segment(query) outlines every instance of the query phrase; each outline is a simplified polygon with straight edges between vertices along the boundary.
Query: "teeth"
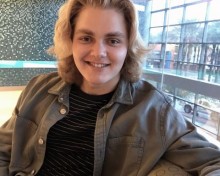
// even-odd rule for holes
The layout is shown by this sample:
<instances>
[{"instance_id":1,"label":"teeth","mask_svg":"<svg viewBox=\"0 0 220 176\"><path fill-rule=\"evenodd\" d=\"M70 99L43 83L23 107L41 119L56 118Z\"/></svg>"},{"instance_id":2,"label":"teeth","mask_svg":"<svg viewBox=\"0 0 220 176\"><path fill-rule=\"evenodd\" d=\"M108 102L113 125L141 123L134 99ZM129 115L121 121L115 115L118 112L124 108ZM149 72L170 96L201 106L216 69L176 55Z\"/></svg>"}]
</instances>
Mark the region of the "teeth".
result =
<instances>
[{"instance_id":1,"label":"teeth","mask_svg":"<svg viewBox=\"0 0 220 176\"><path fill-rule=\"evenodd\" d=\"M91 65L98 68L102 68L106 66L107 66L107 64L103 64L91 63Z\"/></svg>"}]
</instances>

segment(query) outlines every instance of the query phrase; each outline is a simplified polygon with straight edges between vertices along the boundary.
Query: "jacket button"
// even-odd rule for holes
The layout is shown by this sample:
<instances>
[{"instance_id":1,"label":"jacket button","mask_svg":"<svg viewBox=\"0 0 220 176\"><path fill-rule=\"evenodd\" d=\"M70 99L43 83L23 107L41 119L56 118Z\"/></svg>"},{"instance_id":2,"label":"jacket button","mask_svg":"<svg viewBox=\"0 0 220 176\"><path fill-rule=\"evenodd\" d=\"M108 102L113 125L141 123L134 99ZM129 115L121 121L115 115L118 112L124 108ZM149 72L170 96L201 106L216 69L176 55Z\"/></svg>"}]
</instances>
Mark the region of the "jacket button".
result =
<instances>
[{"instance_id":1,"label":"jacket button","mask_svg":"<svg viewBox=\"0 0 220 176\"><path fill-rule=\"evenodd\" d=\"M64 98L62 97L60 97L59 100L61 102L63 102Z\"/></svg>"},{"instance_id":2,"label":"jacket button","mask_svg":"<svg viewBox=\"0 0 220 176\"><path fill-rule=\"evenodd\" d=\"M31 173L31 175L34 175L35 171L36 170L32 170Z\"/></svg>"},{"instance_id":3,"label":"jacket button","mask_svg":"<svg viewBox=\"0 0 220 176\"><path fill-rule=\"evenodd\" d=\"M60 108L60 112L62 115L66 114L67 110L66 112L66 109L62 108L61 110Z\"/></svg>"},{"instance_id":4,"label":"jacket button","mask_svg":"<svg viewBox=\"0 0 220 176\"><path fill-rule=\"evenodd\" d=\"M38 141L38 142L41 146L44 142L42 138L41 137Z\"/></svg>"}]
</instances>

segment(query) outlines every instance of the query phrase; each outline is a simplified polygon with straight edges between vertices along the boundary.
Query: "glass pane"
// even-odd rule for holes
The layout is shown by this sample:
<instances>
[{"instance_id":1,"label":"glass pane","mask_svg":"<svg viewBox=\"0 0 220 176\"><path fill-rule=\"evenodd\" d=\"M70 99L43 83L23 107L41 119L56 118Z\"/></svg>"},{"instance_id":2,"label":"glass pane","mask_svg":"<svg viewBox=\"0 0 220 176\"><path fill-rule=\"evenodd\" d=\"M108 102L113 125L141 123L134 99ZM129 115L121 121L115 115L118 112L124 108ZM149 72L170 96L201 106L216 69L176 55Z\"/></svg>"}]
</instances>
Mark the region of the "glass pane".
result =
<instances>
[{"instance_id":1,"label":"glass pane","mask_svg":"<svg viewBox=\"0 0 220 176\"><path fill-rule=\"evenodd\" d=\"M165 68L169 68L173 70L170 70L171 75L172 74L176 74L175 67L175 61L178 59L176 59L178 55L178 45L176 44L167 44L166 47L166 57L165 64Z\"/></svg>"},{"instance_id":2,"label":"glass pane","mask_svg":"<svg viewBox=\"0 0 220 176\"><path fill-rule=\"evenodd\" d=\"M218 0L212 0L210 3L209 19L209 20L213 20L220 19L219 6L220 8L220 1Z\"/></svg>"},{"instance_id":3,"label":"glass pane","mask_svg":"<svg viewBox=\"0 0 220 176\"><path fill-rule=\"evenodd\" d=\"M148 55L146 62L146 68L151 69L156 68L160 68L161 62L161 57L160 53L161 49L161 44L152 45L152 44L148 46L151 48L152 48L152 50Z\"/></svg>"},{"instance_id":4,"label":"glass pane","mask_svg":"<svg viewBox=\"0 0 220 176\"><path fill-rule=\"evenodd\" d=\"M193 24L185 25L185 32L183 38L184 38L184 42L189 43L203 42L202 41L203 31L204 27L204 23L197 23Z\"/></svg>"},{"instance_id":5,"label":"glass pane","mask_svg":"<svg viewBox=\"0 0 220 176\"><path fill-rule=\"evenodd\" d=\"M194 103L195 99L195 93L194 93L190 91L178 88L177 89L176 93L177 97L178 97L185 100L186 101L190 103Z\"/></svg>"},{"instance_id":6,"label":"glass pane","mask_svg":"<svg viewBox=\"0 0 220 176\"><path fill-rule=\"evenodd\" d=\"M181 99L178 99L176 102L175 108L179 111L177 112L180 112L184 117L192 122L193 113L192 115L191 110L192 112L191 108L193 105L194 104L185 101Z\"/></svg>"},{"instance_id":7,"label":"glass pane","mask_svg":"<svg viewBox=\"0 0 220 176\"><path fill-rule=\"evenodd\" d=\"M198 98L196 102L195 111L195 120L196 118L195 124L202 127L211 132L214 134L217 134L218 130L218 126L220 117L220 101L216 99L211 98L203 95L198 94Z\"/></svg>"},{"instance_id":8,"label":"glass pane","mask_svg":"<svg viewBox=\"0 0 220 176\"><path fill-rule=\"evenodd\" d=\"M172 94L171 95L175 93L175 90L172 85L163 84L162 91L168 94Z\"/></svg>"},{"instance_id":9,"label":"glass pane","mask_svg":"<svg viewBox=\"0 0 220 176\"><path fill-rule=\"evenodd\" d=\"M164 11L160 12L154 13L151 14L151 27L158 26L163 26L164 24Z\"/></svg>"},{"instance_id":10,"label":"glass pane","mask_svg":"<svg viewBox=\"0 0 220 176\"><path fill-rule=\"evenodd\" d=\"M195 108L194 113L195 111L195 124L201 127L205 127L206 126L206 129L208 125L205 124L207 124L210 119L210 117L211 111L208 110L200 106L196 105Z\"/></svg>"},{"instance_id":11,"label":"glass pane","mask_svg":"<svg viewBox=\"0 0 220 176\"><path fill-rule=\"evenodd\" d=\"M185 0L185 3L189 3L201 1L202 0Z\"/></svg>"},{"instance_id":12,"label":"glass pane","mask_svg":"<svg viewBox=\"0 0 220 176\"><path fill-rule=\"evenodd\" d=\"M153 1L152 6L152 11L159 10L160 9L164 9L165 7L166 0L153 0L152 3Z\"/></svg>"},{"instance_id":13,"label":"glass pane","mask_svg":"<svg viewBox=\"0 0 220 176\"><path fill-rule=\"evenodd\" d=\"M205 46L203 46L200 44L196 44L188 43L190 44L177 45L171 44L174 46L166 45L167 51L171 51L172 57L170 69L170 73L186 77L190 77L190 79L192 79L197 80L199 75L203 74L202 78L203 80L208 82L212 82L216 84L220 84L220 45L213 44L209 44ZM165 60L165 66L166 64L167 60L166 62Z\"/></svg>"},{"instance_id":14,"label":"glass pane","mask_svg":"<svg viewBox=\"0 0 220 176\"><path fill-rule=\"evenodd\" d=\"M164 63L163 62L162 64L162 59L163 59L161 55L161 44L153 44L155 45L150 45L150 48L152 48L152 50L148 56L146 67L151 68L161 68L163 64L164 64L164 68L167 69L163 71L170 74L175 74L174 66L174 58L175 58L177 53L176 52L176 44L170 44L166 45L166 54Z\"/></svg>"},{"instance_id":15,"label":"glass pane","mask_svg":"<svg viewBox=\"0 0 220 176\"><path fill-rule=\"evenodd\" d=\"M137 4L135 3L134 5L137 11L142 12L146 11L145 10L145 6L141 4Z\"/></svg>"},{"instance_id":16,"label":"glass pane","mask_svg":"<svg viewBox=\"0 0 220 176\"><path fill-rule=\"evenodd\" d=\"M151 28L150 31L150 40L149 41L153 43L156 42L161 42L162 40L162 34L163 28L161 27L159 28Z\"/></svg>"},{"instance_id":17,"label":"glass pane","mask_svg":"<svg viewBox=\"0 0 220 176\"><path fill-rule=\"evenodd\" d=\"M207 42L214 43L219 43L220 41L220 21L216 22L212 22L208 23L208 27L207 38Z\"/></svg>"},{"instance_id":18,"label":"glass pane","mask_svg":"<svg viewBox=\"0 0 220 176\"><path fill-rule=\"evenodd\" d=\"M146 5L146 1L134 0L131 1L135 4L142 5L144 5L142 6Z\"/></svg>"},{"instance_id":19,"label":"glass pane","mask_svg":"<svg viewBox=\"0 0 220 176\"><path fill-rule=\"evenodd\" d=\"M189 22L204 21L205 19L206 11L207 3L202 3L198 4L189 6L186 7L186 13L185 22Z\"/></svg>"},{"instance_id":20,"label":"glass pane","mask_svg":"<svg viewBox=\"0 0 220 176\"><path fill-rule=\"evenodd\" d=\"M170 26L168 29L167 42L179 42L180 40L180 33L181 27L179 26Z\"/></svg>"},{"instance_id":21,"label":"glass pane","mask_svg":"<svg viewBox=\"0 0 220 176\"><path fill-rule=\"evenodd\" d=\"M210 45L206 45L205 52L204 61L202 62L206 64L204 70L204 80L206 80L208 82L212 82L220 84L220 45L212 44L208 44Z\"/></svg>"},{"instance_id":22,"label":"glass pane","mask_svg":"<svg viewBox=\"0 0 220 176\"><path fill-rule=\"evenodd\" d=\"M169 24L180 24L182 21L183 12L183 8L175 8L177 9L170 10L169 13Z\"/></svg>"},{"instance_id":23,"label":"glass pane","mask_svg":"<svg viewBox=\"0 0 220 176\"><path fill-rule=\"evenodd\" d=\"M194 124L205 129L206 130L216 135L218 131L218 126L220 118L220 110L219 112L220 105L220 101L203 95L196 94L192 92L176 88L176 97L174 98L175 104L175 108L185 117L190 120L194 122ZM165 86L164 91L170 94L172 89ZM197 101L194 100L197 95Z\"/></svg>"},{"instance_id":24,"label":"glass pane","mask_svg":"<svg viewBox=\"0 0 220 176\"><path fill-rule=\"evenodd\" d=\"M184 4L184 0L170 0L170 5L171 7L178 6Z\"/></svg>"}]
</instances>

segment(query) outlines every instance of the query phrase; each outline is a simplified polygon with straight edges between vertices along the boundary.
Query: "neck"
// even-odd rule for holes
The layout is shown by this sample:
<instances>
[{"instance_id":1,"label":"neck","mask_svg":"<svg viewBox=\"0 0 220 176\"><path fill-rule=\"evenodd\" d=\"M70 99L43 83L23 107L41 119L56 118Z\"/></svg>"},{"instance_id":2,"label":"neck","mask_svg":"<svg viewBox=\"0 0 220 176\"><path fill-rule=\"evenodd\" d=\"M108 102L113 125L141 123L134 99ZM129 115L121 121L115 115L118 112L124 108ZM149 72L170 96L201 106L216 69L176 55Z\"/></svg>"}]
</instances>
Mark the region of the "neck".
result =
<instances>
[{"instance_id":1,"label":"neck","mask_svg":"<svg viewBox=\"0 0 220 176\"><path fill-rule=\"evenodd\" d=\"M110 86L108 83L104 84L96 85L98 84L88 84L84 82L81 84L80 89L84 92L88 94L95 95L103 95L111 92L114 91L114 90L116 87L118 83L118 81L113 84L111 82Z\"/></svg>"}]
</instances>

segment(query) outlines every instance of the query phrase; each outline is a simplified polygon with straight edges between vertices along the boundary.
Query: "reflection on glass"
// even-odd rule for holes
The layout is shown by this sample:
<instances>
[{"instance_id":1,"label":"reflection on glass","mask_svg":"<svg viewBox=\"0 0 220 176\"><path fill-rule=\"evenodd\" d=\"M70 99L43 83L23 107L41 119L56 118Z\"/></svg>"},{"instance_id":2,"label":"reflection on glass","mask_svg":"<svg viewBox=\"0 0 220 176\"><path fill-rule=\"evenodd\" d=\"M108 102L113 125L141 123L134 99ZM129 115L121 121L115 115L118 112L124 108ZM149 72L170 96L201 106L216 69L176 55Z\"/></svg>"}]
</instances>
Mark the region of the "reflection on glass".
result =
<instances>
[{"instance_id":1,"label":"reflection on glass","mask_svg":"<svg viewBox=\"0 0 220 176\"><path fill-rule=\"evenodd\" d=\"M220 27L220 21L216 22L209 22L208 25L207 40L207 42L214 43L219 43L220 41L220 29L219 31Z\"/></svg>"},{"instance_id":2,"label":"reflection on glass","mask_svg":"<svg viewBox=\"0 0 220 176\"><path fill-rule=\"evenodd\" d=\"M202 42L203 31L204 27L204 23L197 23L193 24L185 25L184 41L186 43L195 43Z\"/></svg>"},{"instance_id":3,"label":"reflection on glass","mask_svg":"<svg viewBox=\"0 0 220 176\"><path fill-rule=\"evenodd\" d=\"M164 9L165 8L166 0L153 0L152 3L153 1L152 6L152 11L159 10L160 9Z\"/></svg>"},{"instance_id":4,"label":"reflection on glass","mask_svg":"<svg viewBox=\"0 0 220 176\"><path fill-rule=\"evenodd\" d=\"M213 20L220 19L220 15L219 11L220 5L220 1L218 0L212 0L210 3L209 19L209 20Z\"/></svg>"},{"instance_id":5,"label":"reflection on glass","mask_svg":"<svg viewBox=\"0 0 220 176\"><path fill-rule=\"evenodd\" d=\"M179 42L180 40L180 33L181 27L179 26L170 26L168 29L167 42Z\"/></svg>"},{"instance_id":6,"label":"reflection on glass","mask_svg":"<svg viewBox=\"0 0 220 176\"><path fill-rule=\"evenodd\" d=\"M157 26L163 26L164 22L164 11L161 12L153 13L152 12L151 19L151 25L152 27Z\"/></svg>"},{"instance_id":7,"label":"reflection on glass","mask_svg":"<svg viewBox=\"0 0 220 176\"><path fill-rule=\"evenodd\" d=\"M162 42L162 32L163 28L161 27L157 28L151 28L150 31L150 42L154 43L157 42Z\"/></svg>"},{"instance_id":8,"label":"reflection on glass","mask_svg":"<svg viewBox=\"0 0 220 176\"><path fill-rule=\"evenodd\" d=\"M183 8L175 8L177 9L170 10L169 15L169 24L180 24L182 22Z\"/></svg>"},{"instance_id":9,"label":"reflection on glass","mask_svg":"<svg viewBox=\"0 0 220 176\"><path fill-rule=\"evenodd\" d=\"M204 21L205 19L206 11L207 3L205 2L203 3L197 4L189 6L186 7L186 13L185 22L189 22Z\"/></svg>"}]
</instances>

